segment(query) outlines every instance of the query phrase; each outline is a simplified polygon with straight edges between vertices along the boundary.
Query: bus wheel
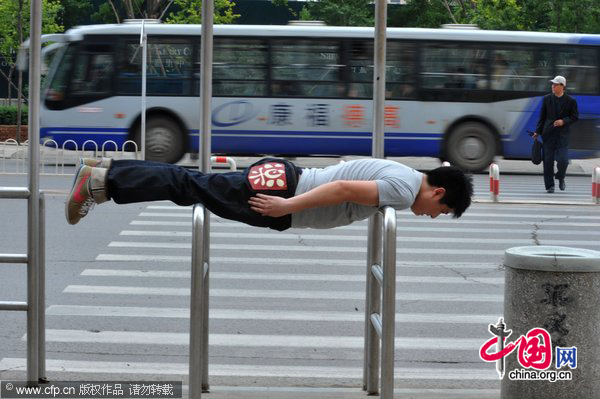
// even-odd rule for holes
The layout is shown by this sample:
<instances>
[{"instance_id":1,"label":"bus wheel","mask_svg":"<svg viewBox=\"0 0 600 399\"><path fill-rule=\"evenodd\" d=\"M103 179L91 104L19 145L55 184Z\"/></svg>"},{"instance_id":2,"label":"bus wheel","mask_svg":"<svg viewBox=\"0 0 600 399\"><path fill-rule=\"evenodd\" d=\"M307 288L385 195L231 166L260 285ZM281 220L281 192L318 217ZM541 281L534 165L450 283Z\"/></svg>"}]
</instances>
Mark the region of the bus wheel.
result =
<instances>
[{"instance_id":1,"label":"bus wheel","mask_svg":"<svg viewBox=\"0 0 600 399\"><path fill-rule=\"evenodd\" d=\"M154 116L148 119L146 126L146 137L145 160L170 163L176 163L182 158L185 152L185 148L183 134L177 123L170 118ZM136 133L136 142L141 144L141 126L138 126Z\"/></svg>"},{"instance_id":2,"label":"bus wheel","mask_svg":"<svg viewBox=\"0 0 600 399\"><path fill-rule=\"evenodd\" d=\"M451 133L446 144L446 157L452 165L467 171L476 172L483 170L490 165L496 153L496 140L494 135L490 129L482 123L476 122L466 122L456 127Z\"/></svg>"}]
</instances>

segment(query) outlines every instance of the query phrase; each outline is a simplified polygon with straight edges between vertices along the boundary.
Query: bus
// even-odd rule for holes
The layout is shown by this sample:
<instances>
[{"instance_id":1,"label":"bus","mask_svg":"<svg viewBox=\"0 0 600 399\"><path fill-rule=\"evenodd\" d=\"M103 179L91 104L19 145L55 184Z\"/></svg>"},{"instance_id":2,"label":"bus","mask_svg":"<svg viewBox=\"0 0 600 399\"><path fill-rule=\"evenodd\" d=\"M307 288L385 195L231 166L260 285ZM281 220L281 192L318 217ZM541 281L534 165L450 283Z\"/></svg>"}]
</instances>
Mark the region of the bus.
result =
<instances>
[{"instance_id":1,"label":"bus","mask_svg":"<svg viewBox=\"0 0 600 399\"><path fill-rule=\"evenodd\" d=\"M387 28L385 128L385 153L386 157L415 156L438 157L466 170L478 171L488 167L496 155L509 159L527 159L531 153L531 140L526 131L535 129L543 96L550 92L550 79L558 74L567 78L567 92L578 100L580 121L571 127L570 156L575 157L597 157L600 149L600 35L453 29ZM214 32L212 127L212 153L233 155L324 156L370 155L372 146L373 27L215 25ZM60 146L81 148L88 139L101 145L110 140L120 147L129 140L140 142L142 51L140 45L141 22L76 27L55 38L55 52L42 94L41 141L52 139ZM176 163L186 153L199 151L200 25L144 24L148 36L147 63L146 159Z\"/></svg>"}]
</instances>

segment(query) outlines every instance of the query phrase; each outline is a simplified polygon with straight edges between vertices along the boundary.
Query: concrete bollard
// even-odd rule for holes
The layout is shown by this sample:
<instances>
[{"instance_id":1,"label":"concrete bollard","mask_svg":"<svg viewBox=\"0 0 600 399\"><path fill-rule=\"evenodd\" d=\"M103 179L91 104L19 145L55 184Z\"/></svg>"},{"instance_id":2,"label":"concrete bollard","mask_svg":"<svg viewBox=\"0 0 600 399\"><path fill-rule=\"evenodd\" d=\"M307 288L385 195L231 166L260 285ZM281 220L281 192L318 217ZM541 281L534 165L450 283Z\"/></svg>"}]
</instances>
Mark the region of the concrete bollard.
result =
<instances>
[{"instance_id":1,"label":"concrete bollard","mask_svg":"<svg viewBox=\"0 0 600 399\"><path fill-rule=\"evenodd\" d=\"M594 399L600 396L600 335L597 330L600 325L600 251L553 246L528 246L511 248L505 251L505 287L504 310L506 330L512 330L512 334L505 341L505 347L513 343L519 346L503 358L505 374L501 384L501 399ZM524 379L533 376L539 380ZM541 340L536 343L534 336Z\"/></svg>"}]
</instances>

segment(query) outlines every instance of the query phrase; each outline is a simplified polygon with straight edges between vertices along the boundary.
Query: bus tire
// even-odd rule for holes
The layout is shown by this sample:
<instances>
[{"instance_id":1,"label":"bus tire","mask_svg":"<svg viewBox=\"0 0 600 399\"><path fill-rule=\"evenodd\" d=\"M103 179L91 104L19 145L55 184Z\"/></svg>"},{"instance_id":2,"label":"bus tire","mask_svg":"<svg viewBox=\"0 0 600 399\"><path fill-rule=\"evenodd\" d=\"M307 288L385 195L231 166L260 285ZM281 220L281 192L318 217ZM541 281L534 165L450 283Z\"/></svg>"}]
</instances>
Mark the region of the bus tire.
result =
<instances>
[{"instance_id":1,"label":"bus tire","mask_svg":"<svg viewBox=\"0 0 600 399\"><path fill-rule=\"evenodd\" d=\"M454 166L456 166L466 171L475 172L481 171L488 167L493 161L496 151L496 139L493 132L484 124L477 122L465 122L455 127L450 134L445 147L446 159Z\"/></svg>"},{"instance_id":2,"label":"bus tire","mask_svg":"<svg viewBox=\"0 0 600 399\"><path fill-rule=\"evenodd\" d=\"M182 131L179 125L171 118L162 116L154 116L149 118L146 123L146 135L145 160L169 163L175 163L179 161L185 153L185 145ZM141 151L141 125L137 125L135 140Z\"/></svg>"}]
</instances>

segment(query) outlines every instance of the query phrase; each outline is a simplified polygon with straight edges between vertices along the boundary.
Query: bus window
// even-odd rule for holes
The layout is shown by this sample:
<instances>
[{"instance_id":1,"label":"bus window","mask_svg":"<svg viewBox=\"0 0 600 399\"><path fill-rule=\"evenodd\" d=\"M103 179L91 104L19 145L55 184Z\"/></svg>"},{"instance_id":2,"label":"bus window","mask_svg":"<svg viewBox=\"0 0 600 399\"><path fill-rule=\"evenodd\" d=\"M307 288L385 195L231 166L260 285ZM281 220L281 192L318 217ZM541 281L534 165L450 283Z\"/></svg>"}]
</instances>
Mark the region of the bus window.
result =
<instances>
[{"instance_id":1,"label":"bus window","mask_svg":"<svg viewBox=\"0 0 600 399\"><path fill-rule=\"evenodd\" d=\"M386 97L395 99L404 98L413 98L415 94L416 75L415 71L416 67L416 56L414 44L391 41L387 44L386 59Z\"/></svg>"},{"instance_id":2,"label":"bus window","mask_svg":"<svg viewBox=\"0 0 600 399\"><path fill-rule=\"evenodd\" d=\"M534 91L545 91L548 89L547 82L552 73L549 60L551 55L550 51L537 51L532 48L513 48L509 49L498 49L494 51L492 63L491 88L495 90Z\"/></svg>"},{"instance_id":3,"label":"bus window","mask_svg":"<svg viewBox=\"0 0 600 399\"><path fill-rule=\"evenodd\" d=\"M567 81L567 88L569 92L576 93L598 93L598 55L596 49L580 48L566 48L558 50L556 60L556 74L564 76Z\"/></svg>"},{"instance_id":4,"label":"bus window","mask_svg":"<svg viewBox=\"0 0 600 399\"><path fill-rule=\"evenodd\" d=\"M174 38L159 38L148 37L146 74L147 84L146 90L148 95L191 95L192 45L190 40ZM119 80L119 93L123 95L141 95L142 49L139 45L139 39L126 42L120 65Z\"/></svg>"},{"instance_id":5,"label":"bus window","mask_svg":"<svg viewBox=\"0 0 600 399\"><path fill-rule=\"evenodd\" d=\"M73 64L73 60L76 52L76 44L70 44L67 48L62 57L58 63L52 79L48 84L45 97L46 105L51 109L55 109L59 103L65 99L65 97Z\"/></svg>"},{"instance_id":6,"label":"bus window","mask_svg":"<svg viewBox=\"0 0 600 399\"><path fill-rule=\"evenodd\" d=\"M354 98L372 98L373 86L373 45L372 41L362 40L354 40L349 43L348 69L349 68L350 83L348 91L348 96Z\"/></svg>"},{"instance_id":7,"label":"bus window","mask_svg":"<svg viewBox=\"0 0 600 399\"><path fill-rule=\"evenodd\" d=\"M218 96L267 96L267 77L268 51L267 44L261 40L245 40L225 38L216 38L214 48L213 57L213 95Z\"/></svg>"},{"instance_id":8,"label":"bus window","mask_svg":"<svg viewBox=\"0 0 600 399\"><path fill-rule=\"evenodd\" d=\"M465 89L488 89L488 83L485 67L487 53L486 49L462 45L437 45L428 45L423 48L421 75L422 85L425 88L438 89L444 88Z\"/></svg>"},{"instance_id":9,"label":"bus window","mask_svg":"<svg viewBox=\"0 0 600 399\"><path fill-rule=\"evenodd\" d=\"M103 45L87 45L79 53L72 74L70 93L75 96L94 96L108 94L112 88L112 77L114 69L113 55L109 46Z\"/></svg>"},{"instance_id":10,"label":"bus window","mask_svg":"<svg viewBox=\"0 0 600 399\"><path fill-rule=\"evenodd\" d=\"M272 88L274 96L326 97L342 97L344 85L341 79L341 71L343 67L340 62L340 45L338 41L302 40L281 39L272 41L272 76L273 84Z\"/></svg>"}]
</instances>

